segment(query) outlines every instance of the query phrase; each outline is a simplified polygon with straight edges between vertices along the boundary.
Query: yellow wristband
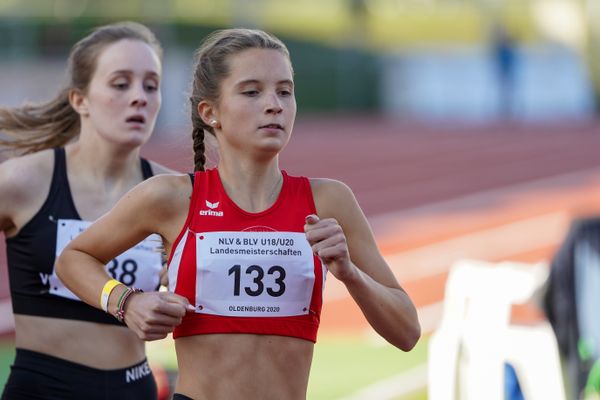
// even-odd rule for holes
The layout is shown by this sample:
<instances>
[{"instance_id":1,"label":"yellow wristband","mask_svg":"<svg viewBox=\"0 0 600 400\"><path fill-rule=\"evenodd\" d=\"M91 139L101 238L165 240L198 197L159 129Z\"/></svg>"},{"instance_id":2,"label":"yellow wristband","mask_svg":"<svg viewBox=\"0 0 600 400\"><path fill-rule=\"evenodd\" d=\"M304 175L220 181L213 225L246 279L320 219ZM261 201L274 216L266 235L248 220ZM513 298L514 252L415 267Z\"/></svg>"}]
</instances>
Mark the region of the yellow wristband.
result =
<instances>
[{"instance_id":1,"label":"yellow wristband","mask_svg":"<svg viewBox=\"0 0 600 400\"><path fill-rule=\"evenodd\" d=\"M102 290L101 297L100 301L101 307L105 312L108 312L108 305L109 297L113 289L122 283L114 279L110 279L112 280L107 281L104 286Z\"/></svg>"}]
</instances>

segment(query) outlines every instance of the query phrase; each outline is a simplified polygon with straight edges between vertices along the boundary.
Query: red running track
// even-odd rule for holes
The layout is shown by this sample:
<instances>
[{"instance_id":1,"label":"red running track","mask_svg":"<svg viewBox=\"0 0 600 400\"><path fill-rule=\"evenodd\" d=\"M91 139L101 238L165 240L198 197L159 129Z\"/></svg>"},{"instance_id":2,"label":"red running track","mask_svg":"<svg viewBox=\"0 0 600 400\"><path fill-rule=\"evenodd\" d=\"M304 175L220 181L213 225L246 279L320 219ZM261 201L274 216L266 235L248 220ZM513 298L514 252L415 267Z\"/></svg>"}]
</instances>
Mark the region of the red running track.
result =
<instances>
[{"instance_id":1,"label":"red running track","mask_svg":"<svg viewBox=\"0 0 600 400\"><path fill-rule=\"evenodd\" d=\"M450 124L428 125L402 122L370 116L342 116L333 118L299 119L290 143L281 156L281 166L292 174L340 179L350 186L371 222L380 247L400 281L419 307L425 309L442 301L447 268L456 258L473 257L495 261L509 259L525 261L549 260L564 234L572 217L579 214L600 212L600 139L600 122L528 125L504 124L479 126ZM322 329L345 332L366 329L366 323L341 286L329 279L325 304ZM173 138L167 139L165 134L155 138L142 150L144 155L177 170L186 171L192 167L191 143L183 129ZM9 297L3 247L0 243L0 300Z\"/></svg>"}]
</instances>

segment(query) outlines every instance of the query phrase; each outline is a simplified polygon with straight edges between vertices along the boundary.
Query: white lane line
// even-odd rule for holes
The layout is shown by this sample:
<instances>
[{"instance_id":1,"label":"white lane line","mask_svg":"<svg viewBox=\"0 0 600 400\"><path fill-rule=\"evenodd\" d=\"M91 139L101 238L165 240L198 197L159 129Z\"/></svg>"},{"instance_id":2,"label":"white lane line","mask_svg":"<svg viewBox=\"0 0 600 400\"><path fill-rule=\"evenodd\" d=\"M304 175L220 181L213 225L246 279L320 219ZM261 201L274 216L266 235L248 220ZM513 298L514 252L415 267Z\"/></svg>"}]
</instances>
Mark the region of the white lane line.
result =
<instances>
[{"instance_id":1,"label":"white lane line","mask_svg":"<svg viewBox=\"0 0 600 400\"><path fill-rule=\"evenodd\" d=\"M500 259L525 252L558 244L563 238L565 228L569 225L570 218L567 212L561 211L531 218L468 234L405 252L398 253L385 257L391 268L401 281L412 281L447 271L451 264L461 258L487 259Z\"/></svg>"},{"instance_id":2,"label":"white lane line","mask_svg":"<svg viewBox=\"0 0 600 400\"><path fill-rule=\"evenodd\" d=\"M392 400L402 396L410 394L423 389L427 384L427 364L422 364L409 370L372 384L362 389L350 396L341 398L340 400Z\"/></svg>"},{"instance_id":3,"label":"white lane line","mask_svg":"<svg viewBox=\"0 0 600 400\"><path fill-rule=\"evenodd\" d=\"M342 398L341 400L392 400L424 389L427 385L427 362L414 368L364 387L357 392L347 397ZM423 334L428 334L434 331L439 325L443 311L443 302L438 302L417 309L418 314ZM366 333L370 342L380 346L389 345L386 341L371 328L368 328Z\"/></svg>"},{"instance_id":4,"label":"white lane line","mask_svg":"<svg viewBox=\"0 0 600 400\"><path fill-rule=\"evenodd\" d=\"M600 180L600 168L587 169L543 178L492 189L481 191L442 201L427 203L421 206L379 214L368 218L376 234L380 229L384 231L391 221L401 221L414 216L438 214L438 213L459 210L468 210L470 207L493 204L499 199L531 192L537 193L541 190L556 192L562 195L566 192L564 188L580 187L595 188L592 184Z\"/></svg>"},{"instance_id":5,"label":"white lane line","mask_svg":"<svg viewBox=\"0 0 600 400\"><path fill-rule=\"evenodd\" d=\"M465 258L491 260L508 259L512 256L529 251L559 244L570 221L570 217L566 211L560 211L522 220L488 229L478 231L414 249L387 255L385 259L401 284L440 274L448 270L454 261ZM330 276L327 281L324 301L328 302L347 298L349 294L343 284Z\"/></svg>"}]
</instances>

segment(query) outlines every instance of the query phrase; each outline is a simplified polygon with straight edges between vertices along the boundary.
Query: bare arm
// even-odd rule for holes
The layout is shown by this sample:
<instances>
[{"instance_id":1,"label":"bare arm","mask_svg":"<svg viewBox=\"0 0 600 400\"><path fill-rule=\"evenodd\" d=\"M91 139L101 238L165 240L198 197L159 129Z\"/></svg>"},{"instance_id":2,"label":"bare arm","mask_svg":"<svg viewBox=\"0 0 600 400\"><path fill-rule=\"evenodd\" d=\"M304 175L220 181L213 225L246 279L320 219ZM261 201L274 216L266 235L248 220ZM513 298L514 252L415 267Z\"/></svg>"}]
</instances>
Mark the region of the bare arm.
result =
<instances>
[{"instance_id":1,"label":"bare arm","mask_svg":"<svg viewBox=\"0 0 600 400\"><path fill-rule=\"evenodd\" d=\"M0 230L7 232L15 229L16 225L14 221L14 217L15 211L14 206L23 196L23 191L17 181L16 177L11 170L10 161L7 161L0 165Z\"/></svg>"},{"instance_id":2,"label":"bare arm","mask_svg":"<svg viewBox=\"0 0 600 400\"><path fill-rule=\"evenodd\" d=\"M33 216L43 204L48 194L53 168L53 155L51 151L44 151L34 154L10 159L0 163L0 229L9 237L15 235Z\"/></svg>"},{"instance_id":3,"label":"bare arm","mask_svg":"<svg viewBox=\"0 0 600 400\"><path fill-rule=\"evenodd\" d=\"M73 240L63 251L56 264L56 272L65 285L84 301L92 306L100 308L100 296L105 283L110 279L103 266L121 253L137 244L152 233L159 233L167 244L172 242L185 221L191 188L188 176L178 176L158 176L141 183L129 192L106 214ZM126 324L143 339L150 340L162 338L180 323L188 305L187 299L172 293L154 293L133 294L127 305L125 319ZM117 310L118 298L128 289L123 285L119 285L113 291L109 299L108 312L114 315Z\"/></svg>"},{"instance_id":4,"label":"bare arm","mask_svg":"<svg viewBox=\"0 0 600 400\"><path fill-rule=\"evenodd\" d=\"M401 288L391 270L380 253L368 223L351 190L345 185L337 181L317 179L311 181L318 215L308 217L305 227L307 238L314 251L323 261L331 273L344 284L372 327L391 344L405 351L412 349L420 337L420 328L415 307L406 292Z\"/></svg>"},{"instance_id":5,"label":"bare arm","mask_svg":"<svg viewBox=\"0 0 600 400\"><path fill-rule=\"evenodd\" d=\"M156 175L171 174L180 174L180 172L171 169L166 167L151 160L148 160L151 166L153 172L156 177ZM167 258L166 254L163 254L163 267L160 273L160 282L161 286L168 288L168 277L167 262Z\"/></svg>"}]
</instances>

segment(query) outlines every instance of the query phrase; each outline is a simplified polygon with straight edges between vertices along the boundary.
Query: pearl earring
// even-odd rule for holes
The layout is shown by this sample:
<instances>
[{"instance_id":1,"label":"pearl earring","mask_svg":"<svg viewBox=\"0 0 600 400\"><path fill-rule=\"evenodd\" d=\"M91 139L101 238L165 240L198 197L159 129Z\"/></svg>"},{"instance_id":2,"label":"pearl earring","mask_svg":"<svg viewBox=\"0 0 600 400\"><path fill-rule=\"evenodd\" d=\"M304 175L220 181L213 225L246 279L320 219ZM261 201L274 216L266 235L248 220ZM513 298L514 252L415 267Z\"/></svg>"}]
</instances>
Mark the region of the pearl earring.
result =
<instances>
[{"instance_id":1,"label":"pearl earring","mask_svg":"<svg viewBox=\"0 0 600 400\"><path fill-rule=\"evenodd\" d=\"M210 121L210 125L213 126L215 126L217 123L217 121L213 119L213 120Z\"/></svg>"}]
</instances>

